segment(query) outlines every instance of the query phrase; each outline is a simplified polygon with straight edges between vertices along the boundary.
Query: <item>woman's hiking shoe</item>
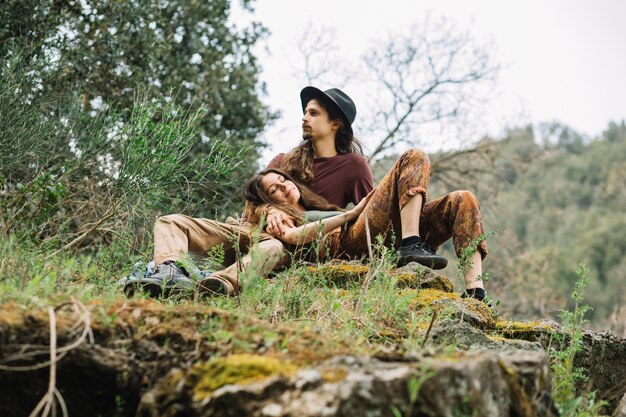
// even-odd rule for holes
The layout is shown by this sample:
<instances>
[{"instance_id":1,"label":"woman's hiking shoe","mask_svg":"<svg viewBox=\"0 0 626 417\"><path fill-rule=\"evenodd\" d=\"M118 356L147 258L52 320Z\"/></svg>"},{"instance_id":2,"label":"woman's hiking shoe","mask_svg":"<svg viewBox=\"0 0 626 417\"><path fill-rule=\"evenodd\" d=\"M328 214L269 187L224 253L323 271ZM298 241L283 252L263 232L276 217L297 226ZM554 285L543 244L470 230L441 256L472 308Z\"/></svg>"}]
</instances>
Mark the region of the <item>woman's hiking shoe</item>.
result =
<instances>
[{"instance_id":1,"label":"woman's hiking shoe","mask_svg":"<svg viewBox=\"0 0 626 417\"><path fill-rule=\"evenodd\" d=\"M165 262L157 267L153 274L142 277L136 277L134 276L127 278L124 288L124 292L127 297L131 298L135 291L141 291L154 298L177 295L185 291L193 291L195 286L195 282L189 278L183 269L177 266L175 262Z\"/></svg>"},{"instance_id":2,"label":"woman's hiking shoe","mask_svg":"<svg viewBox=\"0 0 626 417\"><path fill-rule=\"evenodd\" d=\"M397 266L401 267L411 262L415 262L435 270L445 268L448 262L446 258L436 254L434 250L425 242L421 242L405 246L399 246L400 257Z\"/></svg>"},{"instance_id":3,"label":"woman's hiking shoe","mask_svg":"<svg viewBox=\"0 0 626 417\"><path fill-rule=\"evenodd\" d=\"M234 288L231 283L221 278L212 276L208 276L200 281L199 285L199 289L200 293L207 295L223 295L225 296L234 295Z\"/></svg>"}]
</instances>

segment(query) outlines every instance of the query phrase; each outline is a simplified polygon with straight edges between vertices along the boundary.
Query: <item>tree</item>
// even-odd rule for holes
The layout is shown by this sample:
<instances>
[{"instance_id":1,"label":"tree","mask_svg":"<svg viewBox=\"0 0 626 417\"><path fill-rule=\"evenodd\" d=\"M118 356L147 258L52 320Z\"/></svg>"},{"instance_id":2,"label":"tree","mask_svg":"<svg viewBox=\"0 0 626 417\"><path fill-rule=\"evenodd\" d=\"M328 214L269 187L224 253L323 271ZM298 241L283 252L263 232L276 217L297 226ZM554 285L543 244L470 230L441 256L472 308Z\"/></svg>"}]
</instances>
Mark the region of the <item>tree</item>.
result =
<instances>
[{"instance_id":1,"label":"tree","mask_svg":"<svg viewBox=\"0 0 626 417\"><path fill-rule=\"evenodd\" d=\"M30 94L56 99L63 98L70 92L81 97L84 110L94 115L110 107L130 109L139 89L156 101L173 102L193 113L203 106L206 110L206 117L199 121L196 134L203 139L195 145L189 158L201 158L211 152L211 142L227 139L228 148L248 163L241 165L241 179L256 169L256 162L264 145L258 140L259 134L275 116L261 100L266 88L258 80L259 69L251 47L268 32L256 22L240 29L229 23L230 0L203 2L188 0L169 2L153 0L96 0L84 1L62 0L34 1L10 0L0 5L0 56L4 61L18 50L28 50L26 60L32 64L43 56L50 57L46 66L33 69L32 77L52 80ZM200 198L211 199L214 194L208 190L199 190ZM244 0L240 3L251 11L252 0ZM232 206L225 202L220 211Z\"/></svg>"},{"instance_id":2,"label":"tree","mask_svg":"<svg viewBox=\"0 0 626 417\"><path fill-rule=\"evenodd\" d=\"M455 22L448 18L434 18L427 16L423 21L414 23L408 30L391 33L384 39L374 41L362 56L362 66L337 65L343 61L337 57L336 46L329 39L329 28L309 26L304 32L306 36L298 46L304 58L302 68L294 75L306 77L309 83L347 82L346 91L370 92L365 105L359 105L359 131L371 138L369 157L374 161L391 152L397 152L400 145L415 147L424 146L427 133L455 124L459 125L476 116L474 112L478 104L486 100L489 89L495 82L500 68L493 56L493 45L477 41L469 32L457 29ZM466 136L457 138L458 144L468 145L470 135L465 132Z\"/></svg>"},{"instance_id":3,"label":"tree","mask_svg":"<svg viewBox=\"0 0 626 417\"><path fill-rule=\"evenodd\" d=\"M25 65L23 55L16 53L5 65L4 77L0 78L0 166L0 232L6 238L13 235L23 243L30 242L46 248L94 247L94 243L111 242L115 236L132 244L145 241L158 210L171 210L178 204L194 200L189 196L196 185L229 186L225 181L241 161L234 155L230 156L220 141L206 145L209 151L205 157L188 160L191 149L199 142L195 129L207 112L203 107L192 113L174 103L160 104L139 95L134 99L132 109L117 109L112 107L93 116L82 109L79 100L72 100L72 96L60 101L50 101L48 96L27 97L34 84L50 82L47 78L33 80L27 75L33 71L33 65Z\"/></svg>"},{"instance_id":4,"label":"tree","mask_svg":"<svg viewBox=\"0 0 626 417\"><path fill-rule=\"evenodd\" d=\"M471 109L486 96L477 92L479 86L493 81L500 67L492 61L491 46L480 44L467 32L457 30L453 21L445 18L433 19L428 15L423 22L417 23L404 33L393 33L364 55L363 61L373 76L378 88L368 90L378 92L367 102L372 104L374 117L369 131L378 137L369 157L375 158L401 144L416 146L423 144L420 135L435 124L450 123L454 120L463 120L471 115ZM458 138L462 141L468 138Z\"/></svg>"},{"instance_id":5,"label":"tree","mask_svg":"<svg viewBox=\"0 0 626 417\"><path fill-rule=\"evenodd\" d=\"M241 208L238 189L242 180L257 169L256 161L263 144L256 137L275 116L262 101L265 86L257 79L260 70L251 49L267 30L256 22L242 28L230 24L230 1L97 0L9 0L0 4L0 148L0 230L5 236L12 232L47 247L94 247L94 243L110 242L114 237L135 241L146 238L155 216L167 210L221 218ZM252 1L241 1L242 6L251 9Z\"/></svg>"}]
</instances>

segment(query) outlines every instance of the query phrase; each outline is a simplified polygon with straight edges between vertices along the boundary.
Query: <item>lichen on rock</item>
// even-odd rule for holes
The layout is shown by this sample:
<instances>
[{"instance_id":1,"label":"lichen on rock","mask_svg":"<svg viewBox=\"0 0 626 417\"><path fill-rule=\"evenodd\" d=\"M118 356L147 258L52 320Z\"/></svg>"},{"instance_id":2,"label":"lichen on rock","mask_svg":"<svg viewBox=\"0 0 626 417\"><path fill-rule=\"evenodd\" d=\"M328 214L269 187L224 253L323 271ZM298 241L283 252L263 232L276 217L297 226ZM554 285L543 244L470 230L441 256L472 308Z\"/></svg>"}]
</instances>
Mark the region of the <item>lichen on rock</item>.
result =
<instances>
[{"instance_id":1,"label":"lichen on rock","mask_svg":"<svg viewBox=\"0 0 626 417\"><path fill-rule=\"evenodd\" d=\"M495 328L495 323L491 309L484 303L472 298L461 298L458 294L432 289L422 289L416 291L416 297L409 307L419 309L429 307L446 317L456 317L471 324L474 327L485 330L490 330Z\"/></svg>"},{"instance_id":2,"label":"lichen on rock","mask_svg":"<svg viewBox=\"0 0 626 417\"><path fill-rule=\"evenodd\" d=\"M229 356L216 358L196 365L191 369L188 382L192 388L194 401L199 401L207 396L220 387L231 384L246 384L275 376L291 376L297 371L297 366L290 361L267 356L243 353L245 354L234 354Z\"/></svg>"},{"instance_id":3,"label":"lichen on rock","mask_svg":"<svg viewBox=\"0 0 626 417\"><path fill-rule=\"evenodd\" d=\"M446 277L430 269L415 263L411 263L400 268L390 270L387 276L391 279L396 279L396 285L400 288L427 289L434 289L446 292L452 292L454 288L453 283ZM360 263L352 261L338 262L309 267L308 270L316 274L328 285L343 288L350 285L359 285L369 272L369 267Z\"/></svg>"},{"instance_id":4,"label":"lichen on rock","mask_svg":"<svg viewBox=\"0 0 626 417\"><path fill-rule=\"evenodd\" d=\"M550 338L552 334L562 332L561 326L557 323L549 320L523 321L513 321L499 320L495 322L495 328L499 334L505 337L515 339L519 339L531 341L542 341Z\"/></svg>"}]
</instances>

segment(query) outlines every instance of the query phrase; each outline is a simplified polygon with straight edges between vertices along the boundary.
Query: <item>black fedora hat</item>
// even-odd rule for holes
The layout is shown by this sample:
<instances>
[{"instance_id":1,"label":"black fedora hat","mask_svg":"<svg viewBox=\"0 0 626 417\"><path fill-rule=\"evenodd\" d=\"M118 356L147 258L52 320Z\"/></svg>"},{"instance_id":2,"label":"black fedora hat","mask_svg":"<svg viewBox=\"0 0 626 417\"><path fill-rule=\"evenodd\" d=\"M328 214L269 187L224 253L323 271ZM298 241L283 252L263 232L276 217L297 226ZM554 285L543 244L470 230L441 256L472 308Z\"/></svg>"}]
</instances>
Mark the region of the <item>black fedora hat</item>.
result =
<instances>
[{"instance_id":1,"label":"black fedora hat","mask_svg":"<svg viewBox=\"0 0 626 417\"><path fill-rule=\"evenodd\" d=\"M356 118L356 106L352 99L342 91L336 88L333 88L323 91L315 87L308 86L303 88L300 94L303 112L305 110L306 106L311 99L321 99L324 104L328 104L332 106L337 110L350 127Z\"/></svg>"}]
</instances>

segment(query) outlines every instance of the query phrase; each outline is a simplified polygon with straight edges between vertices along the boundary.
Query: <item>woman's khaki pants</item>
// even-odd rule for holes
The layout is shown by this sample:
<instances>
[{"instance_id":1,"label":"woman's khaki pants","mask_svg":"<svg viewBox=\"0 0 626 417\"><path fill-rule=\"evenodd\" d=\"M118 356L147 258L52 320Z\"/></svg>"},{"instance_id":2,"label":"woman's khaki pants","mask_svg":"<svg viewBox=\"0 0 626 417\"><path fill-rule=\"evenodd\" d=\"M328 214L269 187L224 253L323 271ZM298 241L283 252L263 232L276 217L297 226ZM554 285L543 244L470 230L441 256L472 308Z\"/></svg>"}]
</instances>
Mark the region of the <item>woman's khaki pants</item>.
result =
<instances>
[{"instance_id":1,"label":"woman's khaki pants","mask_svg":"<svg viewBox=\"0 0 626 417\"><path fill-rule=\"evenodd\" d=\"M211 276L228 281L234 288L234 294L239 293L240 283L239 276L248 268L254 268L255 272L261 276L266 275L278 266L288 261L288 257L282 242L266 233L259 233L257 239L253 239L253 231L250 226L237 224L234 219L230 218L225 223L203 218L194 218L180 214L172 214L158 218L154 226L154 261L157 266L166 261L176 261L189 254L206 256L209 250L221 244L223 245L225 255L224 264L225 268L216 272ZM238 263L237 254L242 254ZM257 253L256 257L250 254Z\"/></svg>"}]
</instances>

